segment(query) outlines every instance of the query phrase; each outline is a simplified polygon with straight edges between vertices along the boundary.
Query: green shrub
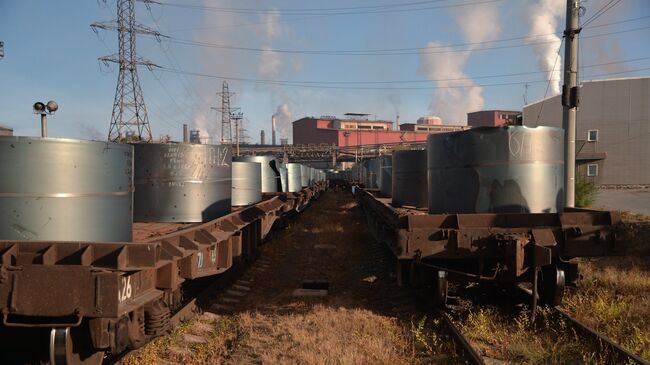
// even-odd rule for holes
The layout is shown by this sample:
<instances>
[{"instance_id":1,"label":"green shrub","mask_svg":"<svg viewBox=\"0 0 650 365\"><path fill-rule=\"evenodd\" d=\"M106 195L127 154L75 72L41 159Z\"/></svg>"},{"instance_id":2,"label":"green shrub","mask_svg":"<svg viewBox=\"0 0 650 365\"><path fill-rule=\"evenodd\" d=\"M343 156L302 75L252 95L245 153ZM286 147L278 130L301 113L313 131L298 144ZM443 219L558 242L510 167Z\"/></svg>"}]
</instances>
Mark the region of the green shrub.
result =
<instances>
[{"instance_id":1,"label":"green shrub","mask_svg":"<svg viewBox=\"0 0 650 365\"><path fill-rule=\"evenodd\" d=\"M576 207L588 207L592 205L595 201L598 193L598 188L595 183L589 181L583 177L578 176L576 180L575 187L575 203Z\"/></svg>"}]
</instances>

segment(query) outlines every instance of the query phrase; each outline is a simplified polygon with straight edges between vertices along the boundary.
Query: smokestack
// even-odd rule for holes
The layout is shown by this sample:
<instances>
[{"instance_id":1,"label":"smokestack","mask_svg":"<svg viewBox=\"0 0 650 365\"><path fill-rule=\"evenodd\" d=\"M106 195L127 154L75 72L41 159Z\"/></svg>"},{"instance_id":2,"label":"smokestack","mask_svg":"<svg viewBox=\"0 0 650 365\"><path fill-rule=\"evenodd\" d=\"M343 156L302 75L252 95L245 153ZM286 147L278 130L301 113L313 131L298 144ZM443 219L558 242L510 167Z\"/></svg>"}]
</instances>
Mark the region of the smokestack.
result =
<instances>
[{"instance_id":1,"label":"smokestack","mask_svg":"<svg viewBox=\"0 0 650 365\"><path fill-rule=\"evenodd\" d=\"M274 114L272 117L272 134L271 139L272 137L272 143L271 143L274 147L276 144L276 118Z\"/></svg>"},{"instance_id":2,"label":"smokestack","mask_svg":"<svg viewBox=\"0 0 650 365\"><path fill-rule=\"evenodd\" d=\"M260 135L260 143L261 145L265 145L265 131L263 130L261 130Z\"/></svg>"},{"instance_id":3,"label":"smokestack","mask_svg":"<svg viewBox=\"0 0 650 365\"><path fill-rule=\"evenodd\" d=\"M183 124L183 143L189 143L189 139L188 124Z\"/></svg>"},{"instance_id":4,"label":"smokestack","mask_svg":"<svg viewBox=\"0 0 650 365\"><path fill-rule=\"evenodd\" d=\"M400 117L399 114L397 114L396 119L396 129L399 130L400 121Z\"/></svg>"}]
</instances>

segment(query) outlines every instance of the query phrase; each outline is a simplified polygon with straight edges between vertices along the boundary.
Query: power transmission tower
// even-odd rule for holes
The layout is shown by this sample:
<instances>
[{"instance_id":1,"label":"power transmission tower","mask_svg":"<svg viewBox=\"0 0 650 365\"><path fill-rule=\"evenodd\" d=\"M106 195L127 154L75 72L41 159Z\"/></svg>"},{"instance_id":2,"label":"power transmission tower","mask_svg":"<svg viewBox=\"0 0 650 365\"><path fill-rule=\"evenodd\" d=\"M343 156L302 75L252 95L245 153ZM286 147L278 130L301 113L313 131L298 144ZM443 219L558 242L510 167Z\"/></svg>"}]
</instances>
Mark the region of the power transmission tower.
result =
<instances>
[{"instance_id":1,"label":"power transmission tower","mask_svg":"<svg viewBox=\"0 0 650 365\"><path fill-rule=\"evenodd\" d=\"M97 29L116 30L118 35L119 52L115 54L99 58L104 63L112 62L119 64L119 72L110 125L109 129L108 140L121 142L128 141L152 141L152 134L137 71L137 65L144 65L150 70L158 66L153 63L138 56L136 52L136 34L142 34L153 35L159 40L161 33L136 22L135 17L135 0L117 0L117 19L109 22L95 22L90 27L97 33Z\"/></svg>"},{"instance_id":2,"label":"power transmission tower","mask_svg":"<svg viewBox=\"0 0 650 365\"><path fill-rule=\"evenodd\" d=\"M221 144L233 145L233 137L231 124L233 117L241 108L231 108L230 103L230 97L235 95L235 93L229 92L229 89L227 81L223 81L222 87L222 91L217 93L221 98L221 108L213 107L211 109L221 112Z\"/></svg>"}]
</instances>

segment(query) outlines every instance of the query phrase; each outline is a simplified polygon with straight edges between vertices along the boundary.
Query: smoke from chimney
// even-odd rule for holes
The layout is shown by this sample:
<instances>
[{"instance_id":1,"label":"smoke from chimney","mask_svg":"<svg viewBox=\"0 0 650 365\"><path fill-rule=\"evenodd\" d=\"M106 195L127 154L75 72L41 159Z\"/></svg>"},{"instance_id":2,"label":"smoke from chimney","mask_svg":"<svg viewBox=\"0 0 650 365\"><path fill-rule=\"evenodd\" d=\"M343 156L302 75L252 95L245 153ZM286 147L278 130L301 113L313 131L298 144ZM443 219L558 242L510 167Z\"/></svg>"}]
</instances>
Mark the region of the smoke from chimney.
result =
<instances>
[{"instance_id":1,"label":"smoke from chimney","mask_svg":"<svg viewBox=\"0 0 650 365\"><path fill-rule=\"evenodd\" d=\"M464 66L479 43L494 39L500 32L499 10L498 5L490 4L483 4L460 10L450 11L464 39L472 44L460 53L458 48L446 46L438 42L428 42L427 46L420 51L420 63L418 73L431 80L436 80L436 87L429 108L432 113L440 116L451 124L466 124L466 113L481 110L484 106L484 99L482 95L482 88L473 81L463 70Z\"/></svg>"},{"instance_id":2,"label":"smoke from chimney","mask_svg":"<svg viewBox=\"0 0 650 365\"><path fill-rule=\"evenodd\" d=\"M530 5L528 9L530 27L528 43L536 43L533 48L537 59L539 68L544 71L549 70L546 76L546 80L551 79L550 90L552 96L560 93L560 80L562 65L561 58L558 54L561 43L560 37L555 34L558 23L563 17L566 8L564 0L539 0ZM544 36L536 36L540 34Z\"/></svg>"}]
</instances>

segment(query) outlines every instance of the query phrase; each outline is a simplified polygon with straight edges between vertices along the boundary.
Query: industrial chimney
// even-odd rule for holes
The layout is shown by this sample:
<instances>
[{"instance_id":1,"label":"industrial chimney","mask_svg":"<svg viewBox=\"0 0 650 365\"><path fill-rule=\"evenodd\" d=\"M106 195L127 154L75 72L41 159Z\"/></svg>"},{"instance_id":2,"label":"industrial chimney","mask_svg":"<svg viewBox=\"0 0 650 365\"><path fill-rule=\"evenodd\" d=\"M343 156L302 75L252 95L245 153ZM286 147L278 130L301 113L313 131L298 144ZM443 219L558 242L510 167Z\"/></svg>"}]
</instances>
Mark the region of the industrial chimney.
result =
<instances>
[{"instance_id":1,"label":"industrial chimney","mask_svg":"<svg viewBox=\"0 0 650 365\"><path fill-rule=\"evenodd\" d=\"M183 143L189 143L189 139L188 124L183 124Z\"/></svg>"},{"instance_id":2,"label":"industrial chimney","mask_svg":"<svg viewBox=\"0 0 650 365\"><path fill-rule=\"evenodd\" d=\"M263 130L261 130L260 135L260 145L265 145L265 131Z\"/></svg>"},{"instance_id":3,"label":"industrial chimney","mask_svg":"<svg viewBox=\"0 0 650 365\"><path fill-rule=\"evenodd\" d=\"M272 115L272 135L271 137L272 139L271 143L274 147L276 144L276 119L275 115Z\"/></svg>"}]
</instances>

